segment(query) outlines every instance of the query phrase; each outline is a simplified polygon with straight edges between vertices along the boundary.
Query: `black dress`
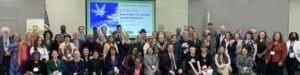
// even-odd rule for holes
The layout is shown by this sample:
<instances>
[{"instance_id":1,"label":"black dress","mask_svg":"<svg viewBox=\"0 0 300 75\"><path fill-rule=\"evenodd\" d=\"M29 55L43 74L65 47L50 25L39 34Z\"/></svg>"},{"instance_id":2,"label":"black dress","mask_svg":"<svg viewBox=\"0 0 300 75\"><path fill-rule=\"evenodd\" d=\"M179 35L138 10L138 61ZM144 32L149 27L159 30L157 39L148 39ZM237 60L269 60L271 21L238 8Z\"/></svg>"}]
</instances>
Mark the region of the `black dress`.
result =
<instances>
[{"instance_id":1,"label":"black dress","mask_svg":"<svg viewBox=\"0 0 300 75\"><path fill-rule=\"evenodd\" d=\"M255 61L257 66L255 66L256 68L257 75L265 75L265 71L266 67L265 58L264 60L265 56L265 53L263 52L266 52L267 46L265 42L259 42L258 40L257 45L257 54L263 54L263 55L260 59L257 55L256 58L256 60Z\"/></svg>"}]
</instances>

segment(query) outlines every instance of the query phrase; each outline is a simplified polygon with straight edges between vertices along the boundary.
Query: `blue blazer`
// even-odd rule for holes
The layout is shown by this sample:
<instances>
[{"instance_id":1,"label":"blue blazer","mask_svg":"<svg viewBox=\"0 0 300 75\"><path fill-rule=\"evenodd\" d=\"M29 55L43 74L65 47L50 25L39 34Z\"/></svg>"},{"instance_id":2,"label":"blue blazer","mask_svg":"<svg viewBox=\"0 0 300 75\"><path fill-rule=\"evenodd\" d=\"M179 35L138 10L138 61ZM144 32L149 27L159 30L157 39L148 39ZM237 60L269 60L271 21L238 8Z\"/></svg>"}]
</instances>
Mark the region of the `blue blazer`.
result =
<instances>
[{"instance_id":1,"label":"blue blazer","mask_svg":"<svg viewBox=\"0 0 300 75\"><path fill-rule=\"evenodd\" d=\"M113 71L115 66L114 64L113 66L113 63L110 57L111 56L107 56L105 59L105 63L104 67L107 72L109 71ZM116 67L120 70L121 70L122 64L122 60L120 56L118 55L116 55L115 61L117 62Z\"/></svg>"}]
</instances>

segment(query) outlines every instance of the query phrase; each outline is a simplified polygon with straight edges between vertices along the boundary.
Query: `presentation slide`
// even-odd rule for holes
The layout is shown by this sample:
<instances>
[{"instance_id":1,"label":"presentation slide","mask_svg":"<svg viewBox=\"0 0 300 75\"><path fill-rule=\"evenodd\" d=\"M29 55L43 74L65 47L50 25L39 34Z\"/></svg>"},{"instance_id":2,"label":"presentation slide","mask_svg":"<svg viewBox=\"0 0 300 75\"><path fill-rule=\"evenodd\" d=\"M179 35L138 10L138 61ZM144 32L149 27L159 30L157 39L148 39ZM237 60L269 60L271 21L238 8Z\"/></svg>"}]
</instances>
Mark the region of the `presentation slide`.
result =
<instances>
[{"instance_id":1,"label":"presentation slide","mask_svg":"<svg viewBox=\"0 0 300 75\"><path fill-rule=\"evenodd\" d=\"M93 28L96 27L98 28L98 32L101 33L101 27L106 26L107 28L107 34L105 35L109 35L113 33L113 31L116 31L116 27L117 25L121 25L123 30L123 32L127 32L130 34L130 38L135 38L139 33L141 29L145 29L147 33L147 35L151 35L154 30L155 32L155 1L153 0L87 0L86 4L87 22L87 34L89 34L93 33Z\"/></svg>"}]
</instances>

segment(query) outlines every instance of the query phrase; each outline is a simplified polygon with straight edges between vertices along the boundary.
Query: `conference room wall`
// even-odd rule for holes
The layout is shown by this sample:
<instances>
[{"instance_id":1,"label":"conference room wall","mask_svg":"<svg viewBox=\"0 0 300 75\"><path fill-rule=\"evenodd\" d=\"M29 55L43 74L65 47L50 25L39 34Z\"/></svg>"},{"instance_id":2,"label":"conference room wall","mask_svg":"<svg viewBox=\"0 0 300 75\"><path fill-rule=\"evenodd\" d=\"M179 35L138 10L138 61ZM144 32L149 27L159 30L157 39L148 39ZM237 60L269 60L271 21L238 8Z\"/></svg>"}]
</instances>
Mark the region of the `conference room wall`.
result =
<instances>
[{"instance_id":1,"label":"conference room wall","mask_svg":"<svg viewBox=\"0 0 300 75\"><path fill-rule=\"evenodd\" d=\"M60 32L60 25L65 24L67 27L67 32L70 33L77 31L77 27L83 25L85 26L85 1L83 0L46 0L46 3L49 17L50 25L50 29L54 31L52 32L55 34ZM179 27L183 28L183 26L188 24L188 18L187 20L188 14L188 1L186 0L156 0L156 21L157 29L159 24L163 24L165 25L165 29L166 31L170 31L173 33L175 33L176 28Z\"/></svg>"},{"instance_id":2,"label":"conference room wall","mask_svg":"<svg viewBox=\"0 0 300 75\"><path fill-rule=\"evenodd\" d=\"M44 18L44 0L0 0L0 28L5 26L10 28L12 33L18 32L21 36L22 35L26 33L26 19L29 18Z\"/></svg>"},{"instance_id":3,"label":"conference room wall","mask_svg":"<svg viewBox=\"0 0 300 75\"><path fill-rule=\"evenodd\" d=\"M231 32L235 32L237 28L241 27L245 30L248 30L256 27L257 31L264 30L266 30L269 35L269 36L273 34L274 31L280 31L284 34L282 35L287 35L288 31L289 31L289 0L189 0L189 12L189 25L194 25L197 30L198 31L202 31L206 26L207 9L210 8L211 12L211 18L215 29L218 30L220 25L226 25L229 30L231 30ZM299 15L299 13L296 14Z\"/></svg>"},{"instance_id":4,"label":"conference room wall","mask_svg":"<svg viewBox=\"0 0 300 75\"><path fill-rule=\"evenodd\" d=\"M53 34L59 34L60 32L60 26L62 25L66 25L67 29L66 32L70 34L71 34L76 31L79 31L76 29L80 26L84 26L86 25L85 16L85 0L46 0L46 3L48 14L50 25L50 29L52 30Z\"/></svg>"},{"instance_id":5,"label":"conference room wall","mask_svg":"<svg viewBox=\"0 0 300 75\"><path fill-rule=\"evenodd\" d=\"M165 27L165 31L170 31L170 32L175 34L176 30L177 27L182 28L182 32L185 24L186 26L188 23L188 0L156 0L156 28L158 28L160 24L163 24Z\"/></svg>"},{"instance_id":6,"label":"conference room wall","mask_svg":"<svg viewBox=\"0 0 300 75\"><path fill-rule=\"evenodd\" d=\"M289 32L300 32L300 0L290 0L289 13Z\"/></svg>"}]
</instances>

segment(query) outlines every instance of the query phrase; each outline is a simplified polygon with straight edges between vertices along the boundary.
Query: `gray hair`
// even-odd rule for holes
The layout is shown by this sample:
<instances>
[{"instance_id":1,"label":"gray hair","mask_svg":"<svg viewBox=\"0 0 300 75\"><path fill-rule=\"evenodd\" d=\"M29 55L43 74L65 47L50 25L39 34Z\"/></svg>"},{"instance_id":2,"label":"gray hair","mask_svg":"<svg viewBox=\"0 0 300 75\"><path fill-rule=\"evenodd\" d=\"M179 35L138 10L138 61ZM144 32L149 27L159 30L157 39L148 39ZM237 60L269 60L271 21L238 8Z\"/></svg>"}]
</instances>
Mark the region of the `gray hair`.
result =
<instances>
[{"instance_id":1,"label":"gray hair","mask_svg":"<svg viewBox=\"0 0 300 75\"><path fill-rule=\"evenodd\" d=\"M2 27L1 29L1 33L4 33L5 31L10 32L10 29L7 27Z\"/></svg>"}]
</instances>

